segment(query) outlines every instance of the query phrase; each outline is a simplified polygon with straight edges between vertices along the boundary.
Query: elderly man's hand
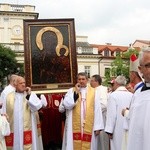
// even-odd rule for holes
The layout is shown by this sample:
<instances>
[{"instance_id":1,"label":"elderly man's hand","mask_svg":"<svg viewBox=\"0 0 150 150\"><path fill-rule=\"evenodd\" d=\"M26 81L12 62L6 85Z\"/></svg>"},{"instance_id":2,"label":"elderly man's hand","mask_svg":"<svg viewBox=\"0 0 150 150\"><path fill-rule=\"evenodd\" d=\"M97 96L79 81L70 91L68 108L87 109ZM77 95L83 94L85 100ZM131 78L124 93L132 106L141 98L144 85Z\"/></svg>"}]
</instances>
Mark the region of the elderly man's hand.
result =
<instances>
[{"instance_id":1,"label":"elderly man's hand","mask_svg":"<svg viewBox=\"0 0 150 150\"><path fill-rule=\"evenodd\" d=\"M106 132L108 135L109 139L113 139L113 133L110 133Z\"/></svg>"},{"instance_id":2,"label":"elderly man's hand","mask_svg":"<svg viewBox=\"0 0 150 150\"><path fill-rule=\"evenodd\" d=\"M26 87L26 94L29 95L31 94L31 88L30 87Z\"/></svg>"}]
</instances>

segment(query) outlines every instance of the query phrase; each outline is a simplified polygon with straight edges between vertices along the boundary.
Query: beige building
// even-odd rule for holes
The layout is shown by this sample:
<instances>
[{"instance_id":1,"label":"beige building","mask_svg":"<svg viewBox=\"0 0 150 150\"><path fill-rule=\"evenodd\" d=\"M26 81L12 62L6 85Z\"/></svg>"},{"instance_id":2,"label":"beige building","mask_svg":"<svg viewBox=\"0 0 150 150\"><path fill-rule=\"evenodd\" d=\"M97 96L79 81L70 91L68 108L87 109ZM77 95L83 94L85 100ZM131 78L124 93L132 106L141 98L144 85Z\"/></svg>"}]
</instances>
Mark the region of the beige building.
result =
<instances>
[{"instance_id":1,"label":"beige building","mask_svg":"<svg viewBox=\"0 0 150 150\"><path fill-rule=\"evenodd\" d=\"M88 37L86 36L77 36L76 38L76 42L77 56L78 68L78 72L87 72L87 73L89 77L94 74L98 74L100 73L99 66L99 65L101 58L100 54L98 52L98 48L93 48L88 42Z\"/></svg>"},{"instance_id":2,"label":"beige building","mask_svg":"<svg viewBox=\"0 0 150 150\"><path fill-rule=\"evenodd\" d=\"M35 6L27 5L18 5L12 4L0 3L0 43L10 47L11 49L17 53L17 57L18 63L23 63L24 61L24 50L23 33L23 20L26 19L37 19L39 14L35 12Z\"/></svg>"},{"instance_id":3,"label":"beige building","mask_svg":"<svg viewBox=\"0 0 150 150\"><path fill-rule=\"evenodd\" d=\"M150 46L150 41L148 40L135 40L134 44L133 42L133 47L137 47L142 48L149 46Z\"/></svg>"}]
</instances>

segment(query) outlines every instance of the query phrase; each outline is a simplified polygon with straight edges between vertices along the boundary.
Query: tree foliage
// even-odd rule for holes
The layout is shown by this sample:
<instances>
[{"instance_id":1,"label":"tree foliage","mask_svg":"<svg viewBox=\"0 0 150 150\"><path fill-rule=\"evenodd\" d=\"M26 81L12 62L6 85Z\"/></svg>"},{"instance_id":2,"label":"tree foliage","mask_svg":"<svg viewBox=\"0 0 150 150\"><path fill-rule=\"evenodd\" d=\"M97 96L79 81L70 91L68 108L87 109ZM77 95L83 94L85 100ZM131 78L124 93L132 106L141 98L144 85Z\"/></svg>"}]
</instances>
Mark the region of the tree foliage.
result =
<instances>
[{"instance_id":1,"label":"tree foliage","mask_svg":"<svg viewBox=\"0 0 150 150\"><path fill-rule=\"evenodd\" d=\"M124 58L124 59L119 55L115 57L117 58L112 62L111 67L111 76L115 77L119 75L124 75L127 79L129 76L129 59Z\"/></svg>"},{"instance_id":2,"label":"tree foliage","mask_svg":"<svg viewBox=\"0 0 150 150\"><path fill-rule=\"evenodd\" d=\"M107 85L108 85L108 81L109 81L113 78L118 76L119 75L124 75L128 80L129 82L129 71L130 57L132 54L136 54L138 57L138 53L140 53L135 49L131 47L127 50L129 51L124 52L121 57L121 55L119 54L121 53L119 53L111 64L110 73L105 74L105 79L104 84Z\"/></svg>"},{"instance_id":3,"label":"tree foliage","mask_svg":"<svg viewBox=\"0 0 150 150\"><path fill-rule=\"evenodd\" d=\"M8 47L1 45L0 46L0 81L2 82L3 79L9 75L17 72L17 63L16 56L15 52L14 52Z\"/></svg>"},{"instance_id":4,"label":"tree foliage","mask_svg":"<svg viewBox=\"0 0 150 150\"><path fill-rule=\"evenodd\" d=\"M139 51L135 48L131 47L128 49L129 50L123 53L123 57L129 59L132 54L135 54L137 57L139 55Z\"/></svg>"}]
</instances>

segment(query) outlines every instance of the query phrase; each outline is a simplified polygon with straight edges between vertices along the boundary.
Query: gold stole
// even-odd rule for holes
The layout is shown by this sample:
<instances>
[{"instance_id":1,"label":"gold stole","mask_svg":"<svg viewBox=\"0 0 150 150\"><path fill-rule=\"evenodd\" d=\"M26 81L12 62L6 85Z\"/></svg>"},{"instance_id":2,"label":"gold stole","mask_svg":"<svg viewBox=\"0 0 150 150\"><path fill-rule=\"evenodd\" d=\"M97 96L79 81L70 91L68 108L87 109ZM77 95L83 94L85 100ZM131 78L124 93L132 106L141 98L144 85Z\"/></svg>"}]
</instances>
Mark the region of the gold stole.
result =
<instances>
[{"instance_id":1,"label":"gold stole","mask_svg":"<svg viewBox=\"0 0 150 150\"><path fill-rule=\"evenodd\" d=\"M29 106L27 105L27 101L24 96L23 99L23 129L24 129L23 133L24 139L23 137L24 150L31 150L32 148L32 129L31 116L31 112ZM14 131L14 109L15 95L13 91L12 93L11 93L7 96L6 103L6 112L9 117L10 127L11 134L5 138L6 142L7 150L12 150L13 148Z\"/></svg>"},{"instance_id":2,"label":"gold stole","mask_svg":"<svg viewBox=\"0 0 150 150\"><path fill-rule=\"evenodd\" d=\"M94 106L95 96L95 92L94 88L90 87L87 88L86 103L86 111L85 122L84 126L83 137L81 137L81 94L79 94L79 99L78 97L77 103L73 110L73 115L72 113L73 120L72 125L73 123L73 142L74 150L90 150L91 144L92 133L94 121ZM74 90L75 92L75 87Z\"/></svg>"}]
</instances>

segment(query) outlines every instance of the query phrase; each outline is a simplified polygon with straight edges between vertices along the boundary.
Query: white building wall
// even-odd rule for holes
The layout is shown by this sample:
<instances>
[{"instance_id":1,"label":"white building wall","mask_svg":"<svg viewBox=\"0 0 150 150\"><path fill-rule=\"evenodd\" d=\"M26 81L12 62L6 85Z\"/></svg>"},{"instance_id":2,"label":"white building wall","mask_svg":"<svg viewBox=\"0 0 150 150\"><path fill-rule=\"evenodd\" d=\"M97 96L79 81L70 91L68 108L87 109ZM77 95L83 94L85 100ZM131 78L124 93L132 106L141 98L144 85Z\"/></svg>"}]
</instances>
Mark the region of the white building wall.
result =
<instances>
[{"instance_id":1,"label":"white building wall","mask_svg":"<svg viewBox=\"0 0 150 150\"><path fill-rule=\"evenodd\" d=\"M99 74L99 70L98 63L99 59L97 58L90 58L92 59L86 58L77 58L78 70L78 74L80 72L84 72L85 70L85 66L90 66L90 76L94 75L95 74Z\"/></svg>"},{"instance_id":2,"label":"white building wall","mask_svg":"<svg viewBox=\"0 0 150 150\"><path fill-rule=\"evenodd\" d=\"M78 36L77 34L76 38L76 42L88 42L88 36Z\"/></svg>"},{"instance_id":3,"label":"white building wall","mask_svg":"<svg viewBox=\"0 0 150 150\"><path fill-rule=\"evenodd\" d=\"M79 58L78 56L77 60L78 68L78 72L82 72L86 71L84 69L85 66L91 66L90 75L91 76L95 74L99 74L102 78L103 80L105 77L105 68L111 68L111 63L112 63L114 59L100 58Z\"/></svg>"}]
</instances>

